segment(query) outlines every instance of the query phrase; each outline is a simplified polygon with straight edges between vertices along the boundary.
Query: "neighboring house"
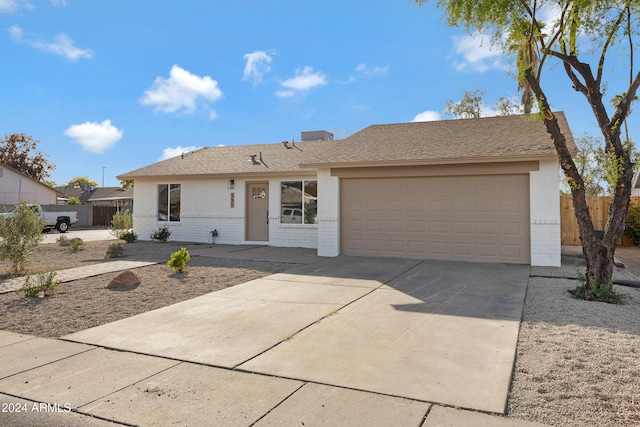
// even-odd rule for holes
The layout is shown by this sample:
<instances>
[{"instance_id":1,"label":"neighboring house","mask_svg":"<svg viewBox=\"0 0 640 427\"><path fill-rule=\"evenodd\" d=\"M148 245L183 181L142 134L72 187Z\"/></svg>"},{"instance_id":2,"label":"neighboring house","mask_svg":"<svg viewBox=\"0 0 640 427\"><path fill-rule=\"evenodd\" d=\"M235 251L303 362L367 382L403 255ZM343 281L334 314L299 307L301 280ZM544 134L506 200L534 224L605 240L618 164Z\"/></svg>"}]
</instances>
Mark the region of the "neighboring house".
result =
<instances>
[{"instance_id":1,"label":"neighboring house","mask_svg":"<svg viewBox=\"0 0 640 427\"><path fill-rule=\"evenodd\" d=\"M543 122L521 116L380 125L373 125L343 140L304 141L311 133L303 133L303 141L296 143L208 147L122 174L117 179L134 179L134 228L143 239L162 226L170 227L171 238L180 241L207 242L213 229L218 231L217 243L234 244L262 243L270 245L316 248L319 256L355 255L499 262L560 266L560 223L558 159ZM574 143L565 117L560 111L556 116L571 147Z\"/></svg>"},{"instance_id":2,"label":"neighboring house","mask_svg":"<svg viewBox=\"0 0 640 427\"><path fill-rule=\"evenodd\" d=\"M63 194L65 201L72 197L78 198L82 204L90 204L94 206L111 206L129 208L131 209L133 202L133 190L125 190L120 187L94 187L88 185L81 188L72 188L60 187L56 188Z\"/></svg>"},{"instance_id":3,"label":"neighboring house","mask_svg":"<svg viewBox=\"0 0 640 427\"><path fill-rule=\"evenodd\" d=\"M0 204L7 206L17 204L20 200L24 200L30 203L37 203L41 205L55 205L58 194L56 190L4 164L0 163Z\"/></svg>"}]
</instances>

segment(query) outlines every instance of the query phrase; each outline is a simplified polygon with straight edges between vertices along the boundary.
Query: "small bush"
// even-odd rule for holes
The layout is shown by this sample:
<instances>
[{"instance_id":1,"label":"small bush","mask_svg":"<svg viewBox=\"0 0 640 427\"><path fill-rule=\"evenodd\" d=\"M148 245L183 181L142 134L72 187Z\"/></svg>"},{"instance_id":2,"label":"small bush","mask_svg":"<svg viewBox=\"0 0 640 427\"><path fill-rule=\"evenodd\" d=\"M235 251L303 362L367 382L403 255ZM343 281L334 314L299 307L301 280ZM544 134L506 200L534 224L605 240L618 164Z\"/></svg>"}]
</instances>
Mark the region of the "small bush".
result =
<instances>
[{"instance_id":1,"label":"small bush","mask_svg":"<svg viewBox=\"0 0 640 427\"><path fill-rule=\"evenodd\" d=\"M67 247L70 252L74 252L81 251L85 249L84 245L84 241L80 238L76 237L69 240L68 241L68 245Z\"/></svg>"},{"instance_id":2,"label":"small bush","mask_svg":"<svg viewBox=\"0 0 640 427\"><path fill-rule=\"evenodd\" d=\"M167 263L172 269L175 273L181 273L185 272L186 263L190 260L190 255L186 248L183 247L179 250L173 253Z\"/></svg>"},{"instance_id":3,"label":"small bush","mask_svg":"<svg viewBox=\"0 0 640 427\"><path fill-rule=\"evenodd\" d=\"M636 204L629 207L624 233L629 236L636 245L640 244L640 204Z\"/></svg>"},{"instance_id":4,"label":"small bush","mask_svg":"<svg viewBox=\"0 0 640 427\"><path fill-rule=\"evenodd\" d=\"M52 295L61 282L60 280L55 280L56 272L51 270L50 272L42 273L36 276L35 280L32 281L32 276L26 276L25 285L18 291L23 293L25 297L43 297Z\"/></svg>"},{"instance_id":5,"label":"small bush","mask_svg":"<svg viewBox=\"0 0 640 427\"><path fill-rule=\"evenodd\" d=\"M57 239L56 237L56 241L59 245L60 246L67 246L69 245L69 241L66 235L60 235Z\"/></svg>"},{"instance_id":6,"label":"small bush","mask_svg":"<svg viewBox=\"0 0 640 427\"><path fill-rule=\"evenodd\" d=\"M106 253L105 258L115 258L122 257L124 252L124 250L123 245L119 243L117 243L109 245Z\"/></svg>"},{"instance_id":7,"label":"small bush","mask_svg":"<svg viewBox=\"0 0 640 427\"><path fill-rule=\"evenodd\" d=\"M159 228L156 232L152 233L150 237L151 237L152 240L157 240L161 242L167 242L171 233L168 227L164 226Z\"/></svg>"},{"instance_id":8,"label":"small bush","mask_svg":"<svg viewBox=\"0 0 640 427\"><path fill-rule=\"evenodd\" d=\"M43 221L38 212L31 206L22 200L15 207L6 218L0 215L0 260L9 260L10 264L10 273L19 273L25 270L31 254L37 250L37 246L43 238L42 232L45 226Z\"/></svg>"},{"instance_id":9,"label":"small bush","mask_svg":"<svg viewBox=\"0 0 640 427\"><path fill-rule=\"evenodd\" d=\"M613 283L610 281L604 284L598 284L596 280L592 277L587 284L586 276L580 272L578 274L578 281L579 285L575 288L567 291L577 299L592 301L604 302L612 304L623 304L630 298L630 294L616 292L613 288Z\"/></svg>"},{"instance_id":10,"label":"small bush","mask_svg":"<svg viewBox=\"0 0 640 427\"><path fill-rule=\"evenodd\" d=\"M133 218L131 214L127 208L126 210L122 211L117 211L113 216L109 226L110 233L115 236L122 239L121 235L126 232L127 232L133 228Z\"/></svg>"},{"instance_id":11,"label":"small bush","mask_svg":"<svg viewBox=\"0 0 640 427\"><path fill-rule=\"evenodd\" d=\"M73 196L69 198L67 202L68 205L81 205L81 202L79 198L74 196Z\"/></svg>"},{"instance_id":12,"label":"small bush","mask_svg":"<svg viewBox=\"0 0 640 427\"><path fill-rule=\"evenodd\" d=\"M138 239L138 235L132 230L128 230L128 231L123 232L117 237L122 240L128 243L133 243Z\"/></svg>"}]
</instances>

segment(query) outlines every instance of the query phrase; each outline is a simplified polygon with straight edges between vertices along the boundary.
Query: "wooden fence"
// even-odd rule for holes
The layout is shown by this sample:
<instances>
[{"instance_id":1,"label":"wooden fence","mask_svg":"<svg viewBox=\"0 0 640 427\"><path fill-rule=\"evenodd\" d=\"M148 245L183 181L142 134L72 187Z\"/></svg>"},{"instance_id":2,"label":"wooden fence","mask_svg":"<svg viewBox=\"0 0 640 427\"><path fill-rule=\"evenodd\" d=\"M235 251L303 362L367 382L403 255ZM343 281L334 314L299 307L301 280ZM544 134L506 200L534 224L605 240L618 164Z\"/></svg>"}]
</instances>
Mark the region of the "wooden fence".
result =
<instances>
[{"instance_id":1,"label":"wooden fence","mask_svg":"<svg viewBox=\"0 0 640 427\"><path fill-rule=\"evenodd\" d=\"M574 211L572 197L570 196L561 196L560 203L561 215L561 245L581 245L577 222ZM595 230L603 230L605 226L609 208L611 201L611 197L607 196L588 196L587 202L594 226ZM631 239L627 236L623 236L618 244L625 245L632 245ZM631 197L631 205L640 203L640 197Z\"/></svg>"},{"instance_id":2,"label":"wooden fence","mask_svg":"<svg viewBox=\"0 0 640 427\"><path fill-rule=\"evenodd\" d=\"M93 205L93 213L92 226L109 226L111 221L113 217L117 211L117 207L113 206L107 206Z\"/></svg>"}]
</instances>

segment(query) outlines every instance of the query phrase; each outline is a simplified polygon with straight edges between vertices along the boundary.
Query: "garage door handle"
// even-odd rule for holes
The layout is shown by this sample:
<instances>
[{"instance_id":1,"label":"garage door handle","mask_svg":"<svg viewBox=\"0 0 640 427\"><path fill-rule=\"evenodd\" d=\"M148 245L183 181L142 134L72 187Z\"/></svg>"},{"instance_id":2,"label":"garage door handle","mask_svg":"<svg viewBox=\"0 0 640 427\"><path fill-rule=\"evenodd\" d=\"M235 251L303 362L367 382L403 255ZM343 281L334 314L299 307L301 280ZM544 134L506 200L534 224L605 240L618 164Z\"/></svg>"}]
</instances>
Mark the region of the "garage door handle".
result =
<instances>
[{"instance_id":1,"label":"garage door handle","mask_svg":"<svg viewBox=\"0 0 640 427\"><path fill-rule=\"evenodd\" d=\"M269 224L269 213L267 210L266 217L266 223Z\"/></svg>"}]
</instances>

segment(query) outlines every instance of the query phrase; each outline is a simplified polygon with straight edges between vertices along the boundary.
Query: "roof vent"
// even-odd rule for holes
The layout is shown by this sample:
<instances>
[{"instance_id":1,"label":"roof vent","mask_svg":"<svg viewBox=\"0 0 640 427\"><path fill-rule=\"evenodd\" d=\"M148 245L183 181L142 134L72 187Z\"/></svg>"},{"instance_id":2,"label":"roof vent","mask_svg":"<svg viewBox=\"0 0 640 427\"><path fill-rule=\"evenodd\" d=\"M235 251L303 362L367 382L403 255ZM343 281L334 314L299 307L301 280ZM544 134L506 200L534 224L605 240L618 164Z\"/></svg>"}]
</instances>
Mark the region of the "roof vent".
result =
<instances>
[{"instance_id":1,"label":"roof vent","mask_svg":"<svg viewBox=\"0 0 640 427\"><path fill-rule=\"evenodd\" d=\"M303 142L314 141L330 141L334 139L334 135L327 131L322 130L318 131L305 131L301 132L301 139Z\"/></svg>"}]
</instances>

